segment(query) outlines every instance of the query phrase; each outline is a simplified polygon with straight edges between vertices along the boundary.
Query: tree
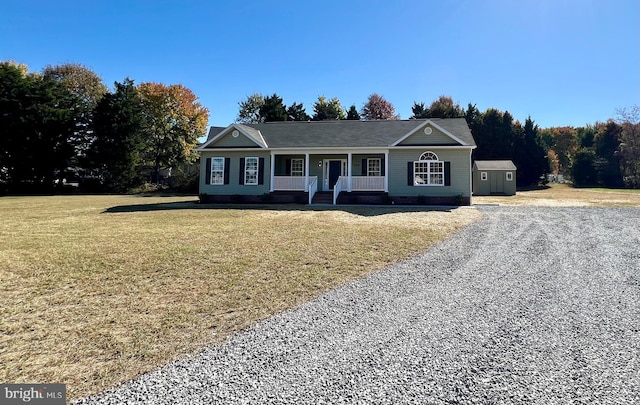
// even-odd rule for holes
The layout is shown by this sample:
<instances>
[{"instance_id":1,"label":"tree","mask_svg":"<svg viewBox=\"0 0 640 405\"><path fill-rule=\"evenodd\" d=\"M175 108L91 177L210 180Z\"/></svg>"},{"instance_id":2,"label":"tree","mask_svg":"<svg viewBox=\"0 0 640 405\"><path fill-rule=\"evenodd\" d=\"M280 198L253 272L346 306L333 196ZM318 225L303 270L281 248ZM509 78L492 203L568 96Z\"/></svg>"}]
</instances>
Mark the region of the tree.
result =
<instances>
[{"instance_id":1,"label":"tree","mask_svg":"<svg viewBox=\"0 0 640 405\"><path fill-rule=\"evenodd\" d=\"M621 169L625 186L633 188L640 188L640 106L636 105L628 108L622 108L617 110L617 123L621 126L619 152L621 162Z\"/></svg>"},{"instance_id":2,"label":"tree","mask_svg":"<svg viewBox=\"0 0 640 405\"><path fill-rule=\"evenodd\" d=\"M208 109L200 104L196 95L189 89L179 84L169 86L158 83L142 83L138 87L143 107L143 123L145 131L145 144L144 157L153 168L152 182L160 183L160 172L162 168L170 168L179 164L193 161L195 157L193 150L197 144L197 139L204 134L208 120Z\"/></svg>"},{"instance_id":3,"label":"tree","mask_svg":"<svg viewBox=\"0 0 640 405\"><path fill-rule=\"evenodd\" d=\"M95 107L102 97L107 92L107 88L103 83L101 78L94 72L81 64L69 63L55 66L49 65L44 68L42 73L44 78L56 81L62 84L74 95L79 98L84 105L91 109Z\"/></svg>"},{"instance_id":4,"label":"tree","mask_svg":"<svg viewBox=\"0 0 640 405\"><path fill-rule=\"evenodd\" d=\"M349 120L360 120L361 118L360 114L359 114L355 105L351 105L347 113L347 115L346 119Z\"/></svg>"},{"instance_id":5,"label":"tree","mask_svg":"<svg viewBox=\"0 0 640 405\"><path fill-rule=\"evenodd\" d=\"M599 184L605 187L621 187L624 185L622 175L620 168L620 156L619 154L620 140L622 128L614 121L610 119L604 124L596 124L596 132L594 140L594 146L597 157L596 166L598 173L598 178Z\"/></svg>"},{"instance_id":6,"label":"tree","mask_svg":"<svg viewBox=\"0 0 640 405\"><path fill-rule=\"evenodd\" d=\"M530 117L528 117L523 128L517 122L517 128L515 132L517 135L514 140L514 152L513 159L517 167L518 184L524 186L530 186L538 184L541 176L549 172L549 164L546 153L539 140L539 128Z\"/></svg>"},{"instance_id":7,"label":"tree","mask_svg":"<svg viewBox=\"0 0 640 405\"><path fill-rule=\"evenodd\" d=\"M288 107L287 112L287 119L291 121L308 121L312 118L306 113L303 103L298 104L294 102L291 106Z\"/></svg>"},{"instance_id":8,"label":"tree","mask_svg":"<svg viewBox=\"0 0 640 405\"><path fill-rule=\"evenodd\" d=\"M275 93L271 96L264 97L264 101L259 110L259 120L262 122L283 121L287 121L287 111L286 107L283 103L283 99Z\"/></svg>"},{"instance_id":9,"label":"tree","mask_svg":"<svg viewBox=\"0 0 640 405\"><path fill-rule=\"evenodd\" d=\"M142 99L133 81L127 78L121 83L114 83L114 93L106 93L98 103L94 112L93 128L95 139L89 151L89 156L95 173L99 178L105 190L113 192L124 192L142 183L141 169L143 165L145 127L143 114L144 108Z\"/></svg>"},{"instance_id":10,"label":"tree","mask_svg":"<svg viewBox=\"0 0 640 405\"><path fill-rule=\"evenodd\" d=\"M45 79L55 81L61 84L75 97L78 102L73 108L73 113L75 117L76 126L72 134L70 134L70 141L75 149L76 155L81 161L84 157L93 139L93 135L91 131L92 114L98 102L107 91L107 89L98 75L83 65L69 63L67 64L53 66L49 65L45 67L42 74ZM75 161L73 165L77 167L83 163L79 161Z\"/></svg>"},{"instance_id":11,"label":"tree","mask_svg":"<svg viewBox=\"0 0 640 405\"><path fill-rule=\"evenodd\" d=\"M400 117L395 114L395 109L393 105L381 96L376 93L372 93L368 98L361 111L361 115L364 120L396 120Z\"/></svg>"},{"instance_id":12,"label":"tree","mask_svg":"<svg viewBox=\"0 0 640 405\"><path fill-rule=\"evenodd\" d=\"M577 132L575 128L571 127L551 127L541 131L540 136L543 143L548 145L548 148L554 152L553 156L556 161L557 171L560 174L571 175L571 161L578 148L577 139Z\"/></svg>"},{"instance_id":13,"label":"tree","mask_svg":"<svg viewBox=\"0 0 640 405\"><path fill-rule=\"evenodd\" d=\"M474 152L474 157L476 160L499 159L512 159L513 153L513 141L514 137L513 130L513 117L507 112L504 113L496 109L490 108L480 115L478 121L472 127L472 132L478 148Z\"/></svg>"},{"instance_id":14,"label":"tree","mask_svg":"<svg viewBox=\"0 0 640 405\"><path fill-rule=\"evenodd\" d=\"M581 187L597 186L597 172L594 163L596 160L596 154L591 148L581 148L574 154L571 170L572 177L574 186Z\"/></svg>"},{"instance_id":15,"label":"tree","mask_svg":"<svg viewBox=\"0 0 640 405\"><path fill-rule=\"evenodd\" d=\"M78 99L59 83L41 75L28 73L26 66L10 62L0 62L0 69L0 153L0 180L8 191L19 192L51 192L56 182L61 185L74 153L70 140L75 124L74 108L78 103Z\"/></svg>"},{"instance_id":16,"label":"tree","mask_svg":"<svg viewBox=\"0 0 640 405\"><path fill-rule=\"evenodd\" d=\"M409 118L413 119L417 119L428 118L428 113L424 103L419 103L414 101L414 104L412 108L413 115Z\"/></svg>"},{"instance_id":17,"label":"tree","mask_svg":"<svg viewBox=\"0 0 640 405\"><path fill-rule=\"evenodd\" d=\"M264 96L258 93L253 93L255 94L250 95L243 101L239 102L239 111L237 119L236 117L236 122L243 123L259 123L263 121L260 114L260 109L265 101Z\"/></svg>"},{"instance_id":18,"label":"tree","mask_svg":"<svg viewBox=\"0 0 640 405\"><path fill-rule=\"evenodd\" d=\"M325 96L319 96L318 101L314 103L313 110L314 108L314 114L312 120L316 121L327 120L338 120L345 119L346 117L345 111L337 97L332 98L331 100L327 100Z\"/></svg>"},{"instance_id":19,"label":"tree","mask_svg":"<svg viewBox=\"0 0 640 405\"><path fill-rule=\"evenodd\" d=\"M415 102L412 108L413 116L410 118L458 118L465 117L465 111L461 108L459 104L455 103L451 97L443 95L441 95L437 100L433 101L429 107L425 109L425 104Z\"/></svg>"}]
</instances>

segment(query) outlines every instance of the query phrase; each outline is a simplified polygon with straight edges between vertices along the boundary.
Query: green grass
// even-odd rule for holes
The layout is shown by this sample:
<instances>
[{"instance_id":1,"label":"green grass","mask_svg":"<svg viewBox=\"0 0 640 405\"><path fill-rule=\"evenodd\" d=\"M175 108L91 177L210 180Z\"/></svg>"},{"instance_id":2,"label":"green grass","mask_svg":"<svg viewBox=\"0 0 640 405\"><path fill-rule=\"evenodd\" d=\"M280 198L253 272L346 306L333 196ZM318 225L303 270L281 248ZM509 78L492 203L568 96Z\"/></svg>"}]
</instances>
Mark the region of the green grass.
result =
<instances>
[{"instance_id":1,"label":"green grass","mask_svg":"<svg viewBox=\"0 0 640 405\"><path fill-rule=\"evenodd\" d=\"M363 276L426 248L480 217L475 209L463 208L450 211L416 211L391 208L366 208L315 210L300 206L229 208L198 205L193 197L62 196L54 197L0 197L0 360L0 382L67 383L68 399L84 396L148 371L178 356L196 351L204 345L221 342L235 332L284 309L294 307L346 281Z\"/></svg>"}]
</instances>

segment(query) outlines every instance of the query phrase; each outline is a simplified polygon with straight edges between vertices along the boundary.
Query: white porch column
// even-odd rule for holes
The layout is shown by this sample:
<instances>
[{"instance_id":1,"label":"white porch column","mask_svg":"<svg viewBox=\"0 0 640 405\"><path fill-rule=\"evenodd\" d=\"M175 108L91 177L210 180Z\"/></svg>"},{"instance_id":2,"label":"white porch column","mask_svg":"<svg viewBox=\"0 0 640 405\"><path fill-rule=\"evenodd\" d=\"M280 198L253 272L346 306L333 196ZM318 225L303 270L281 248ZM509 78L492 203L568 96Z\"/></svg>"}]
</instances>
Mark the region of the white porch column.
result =
<instances>
[{"instance_id":1,"label":"white porch column","mask_svg":"<svg viewBox=\"0 0 640 405\"><path fill-rule=\"evenodd\" d=\"M348 161L347 165L348 171L348 184L347 191L350 192L352 191L352 154L350 151L348 154Z\"/></svg>"},{"instance_id":2,"label":"white porch column","mask_svg":"<svg viewBox=\"0 0 640 405\"><path fill-rule=\"evenodd\" d=\"M271 152L270 159L270 192L274 192L274 186L275 168L275 156L274 152Z\"/></svg>"},{"instance_id":3,"label":"white porch column","mask_svg":"<svg viewBox=\"0 0 640 405\"><path fill-rule=\"evenodd\" d=\"M387 192L389 191L388 187L389 175L389 158L388 160L389 152L387 151L386 150L384 160L385 158L385 187L385 192Z\"/></svg>"},{"instance_id":4,"label":"white porch column","mask_svg":"<svg viewBox=\"0 0 640 405\"><path fill-rule=\"evenodd\" d=\"M310 166L309 157L309 153L305 153L305 192L309 192L309 172Z\"/></svg>"}]
</instances>

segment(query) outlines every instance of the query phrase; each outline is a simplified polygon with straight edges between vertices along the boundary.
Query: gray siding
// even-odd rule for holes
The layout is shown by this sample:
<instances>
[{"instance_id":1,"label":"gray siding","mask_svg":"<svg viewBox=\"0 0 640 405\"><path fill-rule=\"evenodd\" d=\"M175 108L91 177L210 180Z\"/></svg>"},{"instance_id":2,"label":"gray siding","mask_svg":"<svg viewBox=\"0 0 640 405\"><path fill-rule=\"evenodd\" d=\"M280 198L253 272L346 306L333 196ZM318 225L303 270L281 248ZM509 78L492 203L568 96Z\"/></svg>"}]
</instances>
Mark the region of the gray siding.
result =
<instances>
[{"instance_id":1,"label":"gray siding","mask_svg":"<svg viewBox=\"0 0 640 405\"><path fill-rule=\"evenodd\" d=\"M391 150L389 154L389 194L393 196L455 196L461 194L466 197L471 197L470 183L471 179L470 150L466 149L456 149L446 150L442 149L434 150L440 160L450 162L451 186L409 186L407 179L407 162L418 160L421 154L429 149L425 147L417 149Z\"/></svg>"},{"instance_id":2,"label":"gray siding","mask_svg":"<svg viewBox=\"0 0 640 405\"><path fill-rule=\"evenodd\" d=\"M249 147L253 147L258 148L261 147L243 134L241 132L238 137L234 138L232 135L233 130L227 133L213 143L208 146L208 148L220 148Z\"/></svg>"},{"instance_id":3,"label":"gray siding","mask_svg":"<svg viewBox=\"0 0 640 405\"><path fill-rule=\"evenodd\" d=\"M399 145L407 146L410 145L447 145L458 144L455 140L445 134L434 127L430 126L433 131L429 136L424 133L424 129L428 126L424 126L416 132L401 142Z\"/></svg>"},{"instance_id":4,"label":"gray siding","mask_svg":"<svg viewBox=\"0 0 640 405\"><path fill-rule=\"evenodd\" d=\"M220 152L213 151L211 152L202 152L201 156L200 171L200 185L199 189L201 194L218 195L261 195L269 192L270 184L270 152L258 150L253 151L242 150L244 151ZM243 185L239 184L240 171L245 169L240 167L240 158L245 158L252 157L264 158L264 184L260 185ZM229 185L215 185L205 184L206 180L206 160L211 157L226 157L230 158Z\"/></svg>"},{"instance_id":5,"label":"gray siding","mask_svg":"<svg viewBox=\"0 0 640 405\"><path fill-rule=\"evenodd\" d=\"M495 194L514 195L516 194L516 170L485 170L473 169L473 194L478 196ZM513 180L509 181L506 180L506 173L510 171L513 175ZM481 172L487 172L487 180L481 180Z\"/></svg>"}]
</instances>

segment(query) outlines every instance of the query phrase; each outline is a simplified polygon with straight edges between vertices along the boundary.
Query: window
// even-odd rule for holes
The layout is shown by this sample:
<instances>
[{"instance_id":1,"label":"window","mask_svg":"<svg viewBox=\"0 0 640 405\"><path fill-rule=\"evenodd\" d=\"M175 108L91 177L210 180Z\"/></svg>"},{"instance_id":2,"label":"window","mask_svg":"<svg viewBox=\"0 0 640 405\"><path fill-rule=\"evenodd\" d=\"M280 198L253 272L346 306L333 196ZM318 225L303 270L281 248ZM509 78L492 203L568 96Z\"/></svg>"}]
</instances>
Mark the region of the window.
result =
<instances>
[{"instance_id":1,"label":"window","mask_svg":"<svg viewBox=\"0 0 640 405\"><path fill-rule=\"evenodd\" d=\"M211 159L211 180L210 184L215 185L224 185L224 169L225 159L221 157L215 157Z\"/></svg>"},{"instance_id":2,"label":"window","mask_svg":"<svg viewBox=\"0 0 640 405\"><path fill-rule=\"evenodd\" d=\"M445 184L444 162L436 160L438 159L436 154L432 152L425 152L420 156L420 160L413 162L414 186L444 186Z\"/></svg>"},{"instance_id":3,"label":"window","mask_svg":"<svg viewBox=\"0 0 640 405\"><path fill-rule=\"evenodd\" d=\"M488 178L487 172L481 172L481 179L482 181L486 181Z\"/></svg>"},{"instance_id":4,"label":"window","mask_svg":"<svg viewBox=\"0 0 640 405\"><path fill-rule=\"evenodd\" d=\"M304 160L302 159L291 159L291 176L304 176Z\"/></svg>"},{"instance_id":5,"label":"window","mask_svg":"<svg viewBox=\"0 0 640 405\"><path fill-rule=\"evenodd\" d=\"M258 157L249 157L245 159L244 176L244 185L258 185Z\"/></svg>"},{"instance_id":6,"label":"window","mask_svg":"<svg viewBox=\"0 0 640 405\"><path fill-rule=\"evenodd\" d=\"M371 158L367 159L367 176L381 176L381 159L379 158Z\"/></svg>"},{"instance_id":7,"label":"window","mask_svg":"<svg viewBox=\"0 0 640 405\"><path fill-rule=\"evenodd\" d=\"M506 172L506 180L508 181L512 181L513 179L513 173L511 172Z\"/></svg>"},{"instance_id":8,"label":"window","mask_svg":"<svg viewBox=\"0 0 640 405\"><path fill-rule=\"evenodd\" d=\"M419 160L422 161L429 161L433 160L437 161L438 159L438 157L434 152L428 151L426 152L425 152L421 155Z\"/></svg>"}]
</instances>

